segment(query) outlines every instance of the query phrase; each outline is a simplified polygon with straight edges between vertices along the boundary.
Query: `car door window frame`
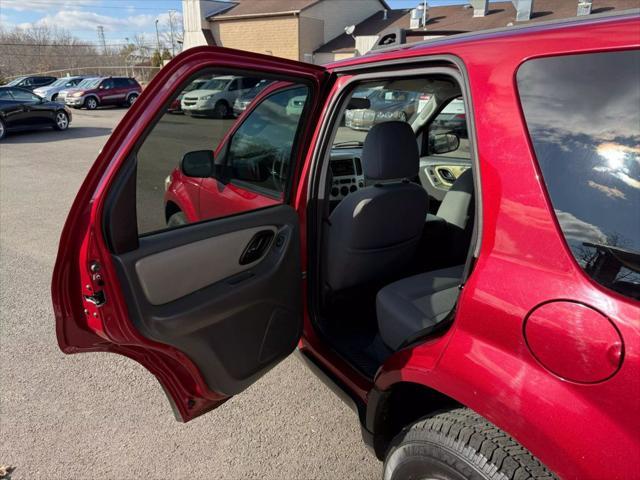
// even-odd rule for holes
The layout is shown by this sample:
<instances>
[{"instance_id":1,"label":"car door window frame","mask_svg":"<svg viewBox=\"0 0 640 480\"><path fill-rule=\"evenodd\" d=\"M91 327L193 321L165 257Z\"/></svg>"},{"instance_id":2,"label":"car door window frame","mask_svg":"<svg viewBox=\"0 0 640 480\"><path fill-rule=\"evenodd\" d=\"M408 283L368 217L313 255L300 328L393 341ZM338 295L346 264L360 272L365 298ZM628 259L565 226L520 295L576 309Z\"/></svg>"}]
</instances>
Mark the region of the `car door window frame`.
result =
<instances>
[{"instance_id":1,"label":"car door window frame","mask_svg":"<svg viewBox=\"0 0 640 480\"><path fill-rule=\"evenodd\" d=\"M342 85L340 90L331 97L327 105L323 123L320 128L313 152L307 180L308 194L307 200L308 208L307 236L309 289L308 287L309 311L312 323L318 326L321 299L318 295L322 272L319 236L324 220L322 205L328 199L327 182L329 173L331 148L351 95L358 85L368 81L385 80L390 78L435 75L445 75L455 80L460 88L465 107L474 183L475 199L475 218L469 250L461 285L465 283L475 262L480 254L483 224L481 174L472 104L471 90L465 65L459 57L448 55L438 55L390 61L383 61L378 64L368 64L363 67L358 65L334 70L334 74L353 74ZM425 65L419 68L403 68L404 64L417 64ZM415 135L418 136L428 128L428 123ZM420 342L422 337L415 337L414 342ZM441 66L444 61L448 66Z\"/></svg>"},{"instance_id":2,"label":"car door window frame","mask_svg":"<svg viewBox=\"0 0 640 480\"><path fill-rule=\"evenodd\" d=\"M138 248L140 238L165 234L172 231L182 230L208 222L213 222L219 219L207 219L185 225L175 229L155 231L139 234L136 207L136 176L138 151L166 113L169 106L192 81L203 76L223 76L232 74L240 76L258 76L265 79L288 82L308 86L307 110L303 111L299 123L295 146L292 151L289 177L281 199L281 204L289 204L292 198L291 194L300 164L306 156L302 135L310 126L310 110L320 92L314 91L314 85L311 80L303 77L275 74L267 71L212 67L197 70L178 85L162 106L158 109L153 119L149 121L136 143L129 152L122 168L106 196L102 220L102 230L108 248L114 253L124 253ZM259 209L242 212L231 216L255 212Z\"/></svg>"}]
</instances>

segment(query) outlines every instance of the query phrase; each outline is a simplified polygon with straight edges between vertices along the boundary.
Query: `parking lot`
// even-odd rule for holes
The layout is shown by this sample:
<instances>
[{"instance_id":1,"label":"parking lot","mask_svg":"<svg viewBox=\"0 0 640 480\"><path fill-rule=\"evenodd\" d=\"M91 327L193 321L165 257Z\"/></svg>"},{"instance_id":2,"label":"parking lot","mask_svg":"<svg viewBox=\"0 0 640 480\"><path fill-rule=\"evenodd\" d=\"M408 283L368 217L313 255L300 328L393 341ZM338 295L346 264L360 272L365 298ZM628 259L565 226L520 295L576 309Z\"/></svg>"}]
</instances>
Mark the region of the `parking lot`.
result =
<instances>
[{"instance_id":1,"label":"parking lot","mask_svg":"<svg viewBox=\"0 0 640 480\"><path fill-rule=\"evenodd\" d=\"M361 442L357 417L294 358L289 358L244 393L214 411L187 424L176 423L158 382L141 367L127 358L106 354L63 355L57 348L50 293L50 282L61 230L73 198L97 154L126 109L108 109L89 112L75 110L71 128L63 133L50 130L9 135L0 145L0 308L2 312L0 327L0 464L15 466L11 479L142 479L333 478L378 478L382 468Z\"/></svg>"}]
</instances>

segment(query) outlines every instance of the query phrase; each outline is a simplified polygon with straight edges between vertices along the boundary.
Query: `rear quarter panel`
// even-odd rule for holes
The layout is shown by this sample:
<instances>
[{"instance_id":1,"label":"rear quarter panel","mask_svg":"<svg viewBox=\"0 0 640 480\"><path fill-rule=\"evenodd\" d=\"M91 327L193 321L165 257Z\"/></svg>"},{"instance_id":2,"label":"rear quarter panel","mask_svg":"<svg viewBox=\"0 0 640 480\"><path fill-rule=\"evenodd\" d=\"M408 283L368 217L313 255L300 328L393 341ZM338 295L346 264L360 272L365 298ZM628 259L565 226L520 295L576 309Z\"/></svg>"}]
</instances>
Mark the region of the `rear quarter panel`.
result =
<instances>
[{"instance_id":1,"label":"rear quarter panel","mask_svg":"<svg viewBox=\"0 0 640 480\"><path fill-rule=\"evenodd\" d=\"M481 177L483 219L480 256L459 301L459 307L453 328L441 338L397 353L382 368L376 379L377 388L388 389L400 381L418 382L451 396L508 432L562 478L581 479L636 479L640 470L640 374L640 305L594 284L576 264L559 231L530 143L515 84L515 74L520 64L529 58L638 47L640 22L635 18L613 22L594 21L569 28L538 28L520 36L495 35L473 42L421 49L420 54L454 54L466 65L472 102ZM528 312L539 303L560 298L584 302L605 313L615 324L624 339L624 361L619 371L611 379L595 384L577 384L555 376L539 365L527 348L523 334L523 322ZM408 51L399 51L396 56L406 56Z\"/></svg>"}]
</instances>

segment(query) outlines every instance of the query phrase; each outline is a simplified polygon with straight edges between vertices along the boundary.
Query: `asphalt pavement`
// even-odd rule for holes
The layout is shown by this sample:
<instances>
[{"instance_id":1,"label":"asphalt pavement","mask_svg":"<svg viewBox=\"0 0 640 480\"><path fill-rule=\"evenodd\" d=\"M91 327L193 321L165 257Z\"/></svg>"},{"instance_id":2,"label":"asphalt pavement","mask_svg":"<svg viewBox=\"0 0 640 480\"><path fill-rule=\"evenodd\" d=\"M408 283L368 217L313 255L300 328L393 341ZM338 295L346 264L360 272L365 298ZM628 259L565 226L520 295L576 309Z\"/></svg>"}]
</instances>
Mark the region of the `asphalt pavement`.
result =
<instances>
[{"instance_id":1,"label":"asphalt pavement","mask_svg":"<svg viewBox=\"0 0 640 480\"><path fill-rule=\"evenodd\" d=\"M245 392L215 410L187 424L176 423L161 388L152 375L129 359L106 353L62 355L56 343L50 292L50 282L61 229L75 194L99 150L126 110L108 109L91 112L75 111L71 128L67 132L46 131L9 135L0 145L0 464L13 466L12 480L25 479L366 479L381 477L381 466L361 442L357 417L296 359L290 357Z\"/></svg>"}]
</instances>

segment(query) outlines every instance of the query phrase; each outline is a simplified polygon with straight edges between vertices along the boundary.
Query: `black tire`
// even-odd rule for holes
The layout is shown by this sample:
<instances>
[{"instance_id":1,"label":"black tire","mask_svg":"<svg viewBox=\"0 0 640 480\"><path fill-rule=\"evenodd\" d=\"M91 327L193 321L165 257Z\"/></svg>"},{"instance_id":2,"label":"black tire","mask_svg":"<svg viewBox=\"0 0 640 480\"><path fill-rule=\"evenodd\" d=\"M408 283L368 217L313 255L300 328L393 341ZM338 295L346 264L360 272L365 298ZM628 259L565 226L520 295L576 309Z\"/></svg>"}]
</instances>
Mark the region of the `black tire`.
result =
<instances>
[{"instance_id":1,"label":"black tire","mask_svg":"<svg viewBox=\"0 0 640 480\"><path fill-rule=\"evenodd\" d=\"M58 94L54 94L52 97L51 101L54 102L56 102L58 97Z\"/></svg>"},{"instance_id":2,"label":"black tire","mask_svg":"<svg viewBox=\"0 0 640 480\"><path fill-rule=\"evenodd\" d=\"M228 117L229 115L230 110L229 106L226 101L221 100L216 103L213 112L213 117L223 119Z\"/></svg>"},{"instance_id":3,"label":"black tire","mask_svg":"<svg viewBox=\"0 0 640 480\"><path fill-rule=\"evenodd\" d=\"M135 93L132 93L127 98L125 106L130 107L135 103L139 95Z\"/></svg>"},{"instance_id":4,"label":"black tire","mask_svg":"<svg viewBox=\"0 0 640 480\"><path fill-rule=\"evenodd\" d=\"M186 225L188 222L184 213L180 212L175 212L177 213L172 214L167 221L167 226L171 228L177 227L179 226Z\"/></svg>"},{"instance_id":5,"label":"black tire","mask_svg":"<svg viewBox=\"0 0 640 480\"><path fill-rule=\"evenodd\" d=\"M468 408L459 408L423 419L406 428L394 438L384 462L384 480L434 479L443 480L558 480L544 465L511 437Z\"/></svg>"},{"instance_id":6,"label":"black tire","mask_svg":"<svg viewBox=\"0 0 640 480\"><path fill-rule=\"evenodd\" d=\"M4 139L7 133L6 126L5 122L1 119L0 120L0 140Z\"/></svg>"},{"instance_id":7,"label":"black tire","mask_svg":"<svg viewBox=\"0 0 640 480\"><path fill-rule=\"evenodd\" d=\"M88 110L93 110L97 109L98 105L98 100L93 97L87 97L89 98L85 99L84 104L83 106Z\"/></svg>"},{"instance_id":8,"label":"black tire","mask_svg":"<svg viewBox=\"0 0 640 480\"><path fill-rule=\"evenodd\" d=\"M62 131L68 129L70 123L68 114L65 111L61 110L55 113L53 127L55 130Z\"/></svg>"}]
</instances>

